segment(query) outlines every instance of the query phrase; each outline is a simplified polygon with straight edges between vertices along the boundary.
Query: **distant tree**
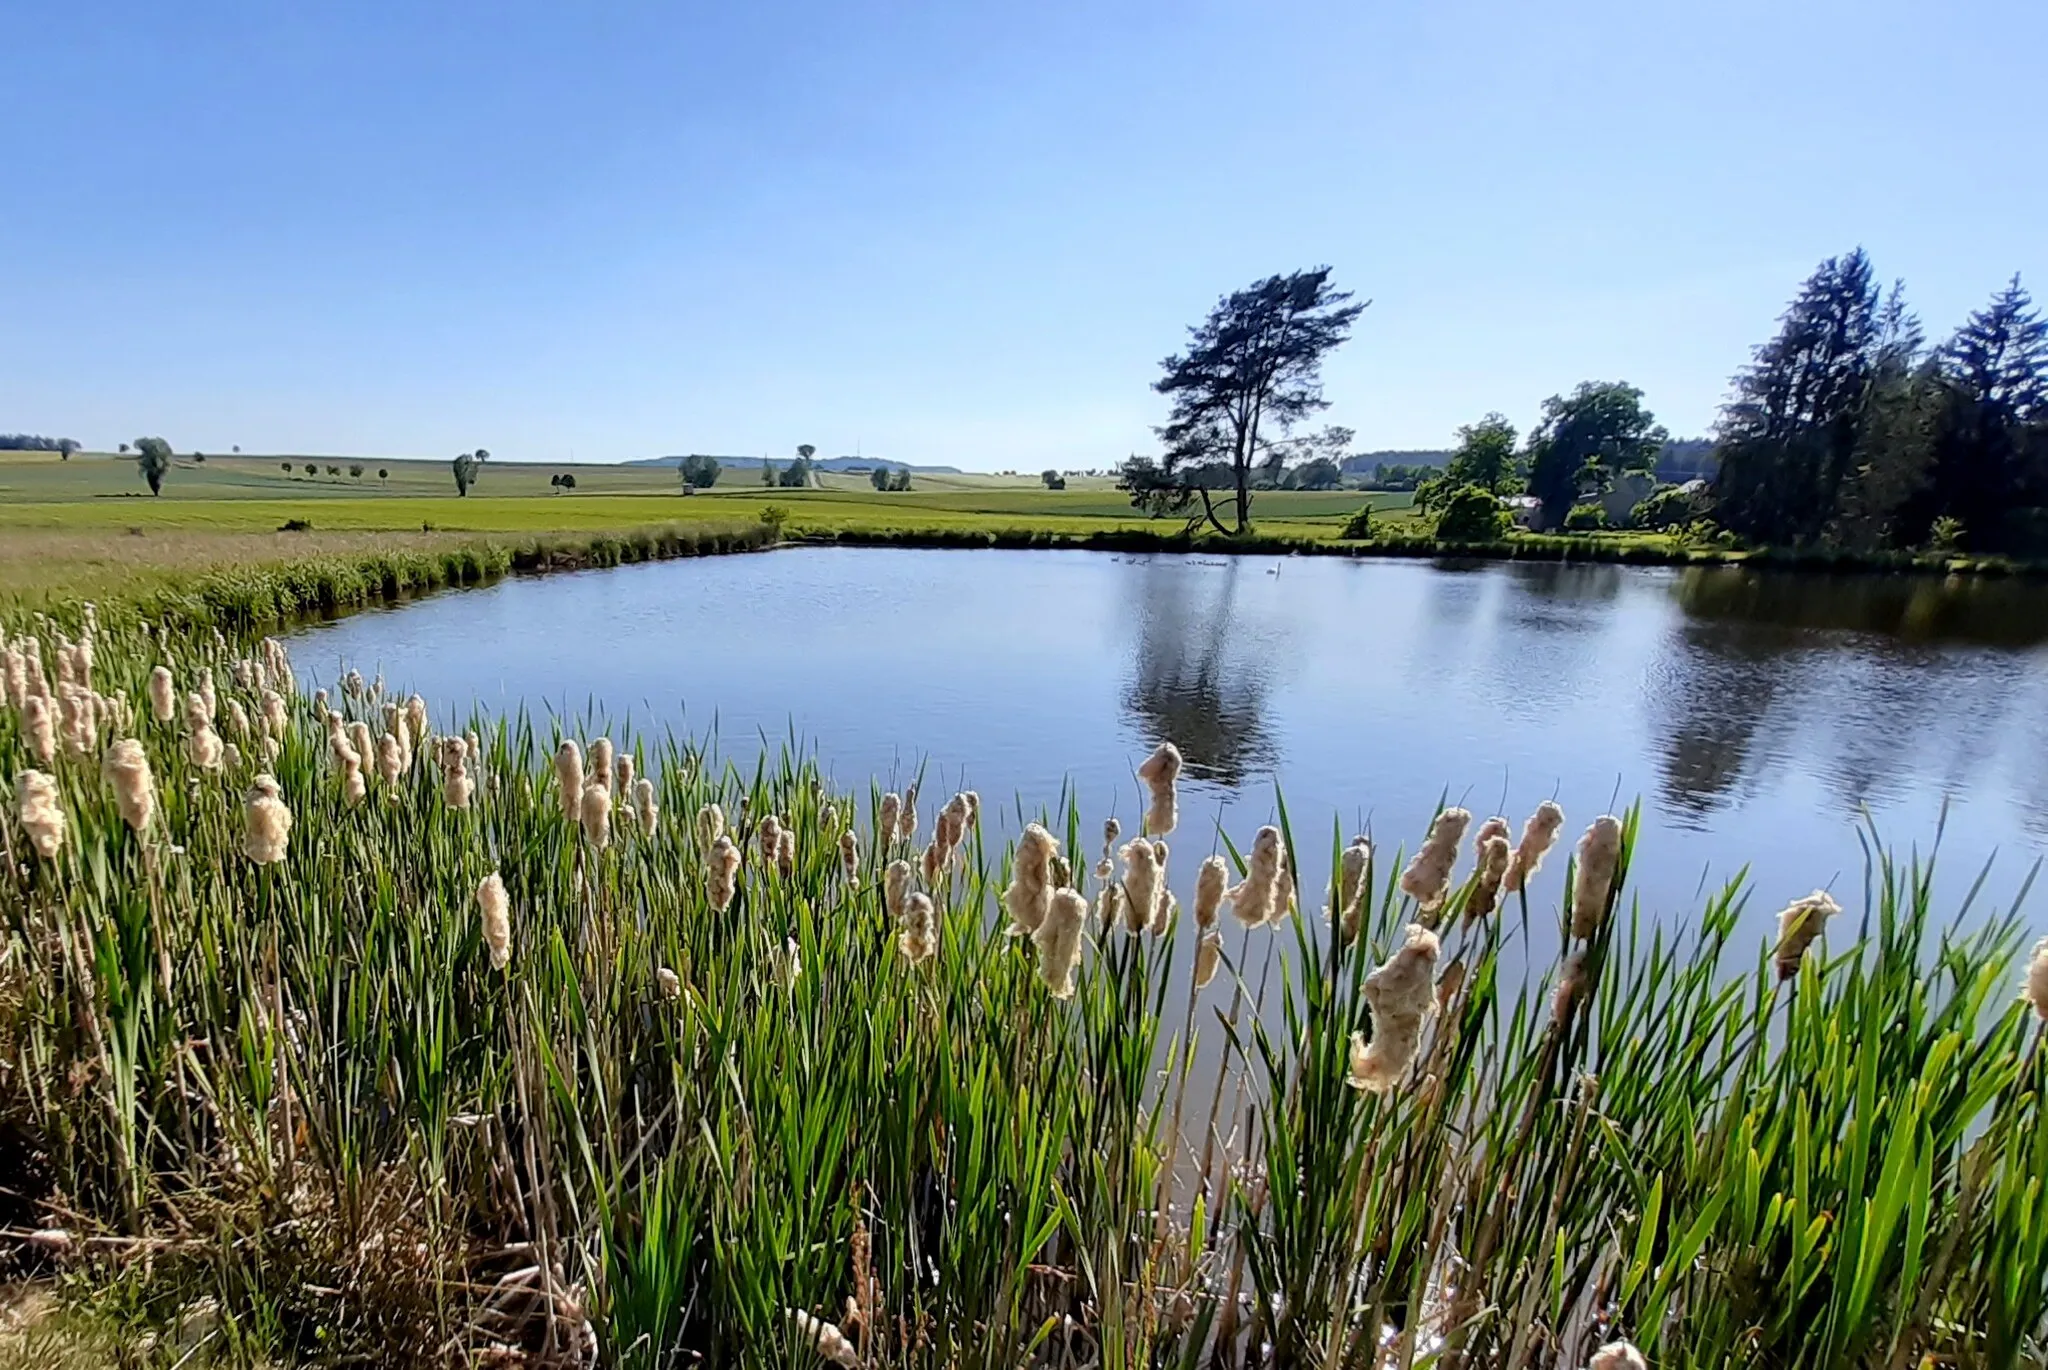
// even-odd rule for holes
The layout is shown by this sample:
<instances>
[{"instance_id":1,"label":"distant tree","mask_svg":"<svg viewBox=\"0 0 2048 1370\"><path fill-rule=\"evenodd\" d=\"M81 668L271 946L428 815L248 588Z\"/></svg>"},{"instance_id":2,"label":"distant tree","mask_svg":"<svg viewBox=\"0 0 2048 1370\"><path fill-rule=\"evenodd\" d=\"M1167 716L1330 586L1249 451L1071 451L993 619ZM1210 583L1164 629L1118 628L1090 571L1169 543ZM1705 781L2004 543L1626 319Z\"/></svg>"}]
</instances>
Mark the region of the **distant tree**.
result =
<instances>
[{"instance_id":1,"label":"distant tree","mask_svg":"<svg viewBox=\"0 0 2048 1370\"><path fill-rule=\"evenodd\" d=\"M58 440L58 449L61 459L67 461L71 455L81 449L81 444L73 439L66 438Z\"/></svg>"},{"instance_id":2,"label":"distant tree","mask_svg":"<svg viewBox=\"0 0 2048 1370\"><path fill-rule=\"evenodd\" d=\"M120 442L118 450L120 454L127 454L130 450L130 444L126 442Z\"/></svg>"},{"instance_id":3,"label":"distant tree","mask_svg":"<svg viewBox=\"0 0 2048 1370\"><path fill-rule=\"evenodd\" d=\"M192 460L196 463L204 463L206 459L205 453L195 450L192 454Z\"/></svg>"},{"instance_id":4,"label":"distant tree","mask_svg":"<svg viewBox=\"0 0 2048 1370\"><path fill-rule=\"evenodd\" d=\"M809 488L812 483L813 464L807 452L813 449L806 448L798 448L798 454L795 460L779 474L777 483L783 488Z\"/></svg>"},{"instance_id":5,"label":"distant tree","mask_svg":"<svg viewBox=\"0 0 2048 1370\"><path fill-rule=\"evenodd\" d=\"M1946 390L1944 412L1936 438L1926 504L1930 516L1957 519L1975 543L1992 543L2012 507L2048 503L2048 470L2041 469L2039 433L2029 431L2048 419L2048 324L2016 276L1984 308L1974 312L1937 353L1937 366Z\"/></svg>"},{"instance_id":6,"label":"distant tree","mask_svg":"<svg viewBox=\"0 0 2048 1370\"><path fill-rule=\"evenodd\" d=\"M388 479L389 471L385 468L379 468L378 475L380 481Z\"/></svg>"},{"instance_id":7,"label":"distant tree","mask_svg":"<svg viewBox=\"0 0 2048 1370\"><path fill-rule=\"evenodd\" d=\"M1473 543L1498 541L1505 536L1512 523L1497 495L1487 488L1473 484L1464 484L1454 489L1442 502L1435 526L1435 536L1442 541Z\"/></svg>"},{"instance_id":8,"label":"distant tree","mask_svg":"<svg viewBox=\"0 0 2048 1370\"><path fill-rule=\"evenodd\" d=\"M1457 430L1458 444L1450 458L1444 475L1457 486L1474 486L1494 494L1512 493L1519 485L1516 454L1516 429L1500 412L1490 412L1475 424L1464 426Z\"/></svg>"},{"instance_id":9,"label":"distant tree","mask_svg":"<svg viewBox=\"0 0 2048 1370\"><path fill-rule=\"evenodd\" d=\"M1327 425L1318 432L1273 443L1254 481L1254 489L1336 489L1341 483L1343 461L1355 438L1354 430L1338 425Z\"/></svg>"},{"instance_id":10,"label":"distant tree","mask_svg":"<svg viewBox=\"0 0 2048 1370\"><path fill-rule=\"evenodd\" d=\"M1308 491L1326 491L1340 488L1342 481L1342 472L1338 462L1326 457L1315 457L1291 472L1291 487L1297 490Z\"/></svg>"},{"instance_id":11,"label":"distant tree","mask_svg":"<svg viewBox=\"0 0 2048 1370\"><path fill-rule=\"evenodd\" d=\"M139 470L148 484L153 496L160 495L162 481L171 466L172 450L169 444L159 436L136 439L133 445L137 454Z\"/></svg>"},{"instance_id":12,"label":"distant tree","mask_svg":"<svg viewBox=\"0 0 2048 1370\"><path fill-rule=\"evenodd\" d=\"M478 463L482 463L487 462L490 458L491 454L487 448L479 447L474 451L475 458Z\"/></svg>"},{"instance_id":13,"label":"distant tree","mask_svg":"<svg viewBox=\"0 0 2048 1370\"><path fill-rule=\"evenodd\" d=\"M774 488L777 484L777 473L773 462L764 458L761 467L761 485Z\"/></svg>"},{"instance_id":14,"label":"distant tree","mask_svg":"<svg viewBox=\"0 0 2048 1370\"><path fill-rule=\"evenodd\" d=\"M1687 489L1678 485L1664 485L1636 504L1630 514L1629 523L1632 528L1658 530L1684 526L1708 515L1712 504L1711 496L1703 491Z\"/></svg>"},{"instance_id":15,"label":"distant tree","mask_svg":"<svg viewBox=\"0 0 2048 1370\"><path fill-rule=\"evenodd\" d=\"M1222 298L1202 323L1191 328L1187 349L1166 359L1154 390L1173 399L1168 422L1157 430L1165 452L1160 459L1126 462L1120 481L1135 506L1152 514L1186 513L1198 497L1203 509L1190 526L1205 522L1219 532L1242 534L1250 529L1252 469L1267 451L1269 431L1282 433L1324 406L1319 369L1324 358L1345 340L1365 304L1350 304L1351 295L1331 287L1329 267L1270 277ZM1207 487L1183 479L1183 468L1227 461L1233 476L1234 498L1220 505L1232 515L1226 524Z\"/></svg>"},{"instance_id":16,"label":"distant tree","mask_svg":"<svg viewBox=\"0 0 2048 1370\"><path fill-rule=\"evenodd\" d=\"M1604 530L1611 525L1603 506L1594 503L1576 504L1569 509L1563 522L1564 529L1569 532L1590 532Z\"/></svg>"},{"instance_id":17,"label":"distant tree","mask_svg":"<svg viewBox=\"0 0 2048 1370\"><path fill-rule=\"evenodd\" d=\"M720 463L712 456L701 454L692 454L682 461L679 473L683 486L694 489L710 488L717 483L721 470Z\"/></svg>"},{"instance_id":18,"label":"distant tree","mask_svg":"<svg viewBox=\"0 0 2048 1370\"><path fill-rule=\"evenodd\" d=\"M808 444L801 444L796 449L798 457L807 462L814 458L816 450L815 446Z\"/></svg>"},{"instance_id":19,"label":"distant tree","mask_svg":"<svg viewBox=\"0 0 2048 1370\"><path fill-rule=\"evenodd\" d=\"M890 475L888 489L893 492L908 492L912 487L912 478L910 468L905 467L897 469Z\"/></svg>"},{"instance_id":20,"label":"distant tree","mask_svg":"<svg viewBox=\"0 0 2048 1370\"><path fill-rule=\"evenodd\" d=\"M293 470L292 465L289 461L280 463L282 470L288 474Z\"/></svg>"},{"instance_id":21,"label":"distant tree","mask_svg":"<svg viewBox=\"0 0 2048 1370\"><path fill-rule=\"evenodd\" d=\"M241 451L239 445L231 445L231 453L239 455Z\"/></svg>"},{"instance_id":22,"label":"distant tree","mask_svg":"<svg viewBox=\"0 0 2048 1370\"><path fill-rule=\"evenodd\" d=\"M557 478L560 488L571 490L575 489L577 485L577 478L573 473L563 472Z\"/></svg>"},{"instance_id":23,"label":"distant tree","mask_svg":"<svg viewBox=\"0 0 2048 1370\"><path fill-rule=\"evenodd\" d=\"M1046 469L1041 474L1041 481L1047 490L1064 490L1066 486L1065 478L1055 469Z\"/></svg>"},{"instance_id":24,"label":"distant tree","mask_svg":"<svg viewBox=\"0 0 2048 1370\"><path fill-rule=\"evenodd\" d=\"M327 474L334 477L339 477L341 473L341 468L337 465L331 464L326 467Z\"/></svg>"},{"instance_id":25,"label":"distant tree","mask_svg":"<svg viewBox=\"0 0 2048 1370\"><path fill-rule=\"evenodd\" d=\"M347 468L351 477L359 480L364 475L365 467L360 463L353 463Z\"/></svg>"},{"instance_id":26,"label":"distant tree","mask_svg":"<svg viewBox=\"0 0 2048 1370\"><path fill-rule=\"evenodd\" d=\"M891 471L885 467L877 467L870 471L870 482L877 491L888 491L891 487Z\"/></svg>"},{"instance_id":27,"label":"distant tree","mask_svg":"<svg viewBox=\"0 0 2048 1370\"><path fill-rule=\"evenodd\" d=\"M1614 475L1627 471L1650 471L1668 435L1642 403L1643 391L1624 382L1582 382L1569 397L1553 396L1544 402L1542 420L1530 436L1528 492L1541 501L1542 525L1553 528L1561 523L1586 488L1604 489Z\"/></svg>"},{"instance_id":28,"label":"distant tree","mask_svg":"<svg viewBox=\"0 0 2048 1370\"><path fill-rule=\"evenodd\" d=\"M476 480L483 457L474 452L465 452L453 460L452 468L459 496L466 496L470 487Z\"/></svg>"}]
</instances>

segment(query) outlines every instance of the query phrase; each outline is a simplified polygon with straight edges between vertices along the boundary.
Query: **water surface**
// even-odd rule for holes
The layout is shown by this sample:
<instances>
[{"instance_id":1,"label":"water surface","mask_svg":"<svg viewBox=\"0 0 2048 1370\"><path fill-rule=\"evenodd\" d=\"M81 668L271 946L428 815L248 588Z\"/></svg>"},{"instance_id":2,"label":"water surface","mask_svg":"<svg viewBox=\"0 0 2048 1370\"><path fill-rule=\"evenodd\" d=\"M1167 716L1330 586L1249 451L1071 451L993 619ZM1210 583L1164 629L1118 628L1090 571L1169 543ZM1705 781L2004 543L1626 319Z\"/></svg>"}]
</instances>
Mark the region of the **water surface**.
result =
<instances>
[{"instance_id":1,"label":"water surface","mask_svg":"<svg viewBox=\"0 0 2048 1370\"><path fill-rule=\"evenodd\" d=\"M469 709L604 712L613 727L716 733L723 754L750 760L763 736L812 745L841 786L895 785L925 765L926 816L953 787L974 786L1011 829L1073 785L1090 824L1113 813L1130 825L1142 806L1131 769L1161 738L1176 741L1189 761L1173 867L1183 885L1221 822L1241 844L1274 813L1277 779L1304 849L1326 850L1333 822L1412 849L1440 798L1516 820L1546 796L1564 803L1573 836L1597 813L1641 797L1645 821L1634 885L1649 910L1670 917L1697 906L1701 887L1751 869L1757 919L1812 887L1831 884L1852 908L1861 888L1863 815L1894 843L1930 843L1946 809L1944 887L1957 896L1995 852L1987 893L2010 900L2030 863L2048 851L2048 587L2023 582L1499 563L824 548L671 562L500 583L302 629L294 656L326 680L346 662L425 695L443 720ZM1320 891L1329 862L1304 858L1306 888Z\"/></svg>"}]
</instances>

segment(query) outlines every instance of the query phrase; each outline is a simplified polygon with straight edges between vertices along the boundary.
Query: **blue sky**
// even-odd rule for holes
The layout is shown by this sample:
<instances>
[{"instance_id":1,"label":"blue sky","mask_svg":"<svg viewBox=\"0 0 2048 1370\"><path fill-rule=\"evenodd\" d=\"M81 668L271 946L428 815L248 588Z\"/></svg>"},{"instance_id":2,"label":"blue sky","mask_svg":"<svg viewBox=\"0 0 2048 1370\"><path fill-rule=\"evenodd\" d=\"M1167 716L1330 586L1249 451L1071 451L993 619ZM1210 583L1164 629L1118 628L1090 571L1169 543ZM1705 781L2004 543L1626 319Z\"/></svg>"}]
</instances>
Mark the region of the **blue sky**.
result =
<instances>
[{"instance_id":1,"label":"blue sky","mask_svg":"<svg viewBox=\"0 0 2048 1370\"><path fill-rule=\"evenodd\" d=\"M1324 262L1373 306L1325 373L1332 420L1358 429L1360 448L1436 446L1490 408L1529 424L1543 397L1589 377L1631 379L1675 433L1704 431L1732 373L1818 259L1861 243L1941 335L2017 269L2048 295L2048 190L2040 173L2048 7L2037 0L1624 2L1268 3L795 4L23 3L0 8L12 88L0 117L0 162L14 190L0 226L0 427L112 441L160 432L181 448L441 456L482 443L504 458L614 460L666 452L785 453L798 444L984 469L1106 465L1150 443L1157 363L1220 293L1271 272Z\"/></svg>"}]
</instances>

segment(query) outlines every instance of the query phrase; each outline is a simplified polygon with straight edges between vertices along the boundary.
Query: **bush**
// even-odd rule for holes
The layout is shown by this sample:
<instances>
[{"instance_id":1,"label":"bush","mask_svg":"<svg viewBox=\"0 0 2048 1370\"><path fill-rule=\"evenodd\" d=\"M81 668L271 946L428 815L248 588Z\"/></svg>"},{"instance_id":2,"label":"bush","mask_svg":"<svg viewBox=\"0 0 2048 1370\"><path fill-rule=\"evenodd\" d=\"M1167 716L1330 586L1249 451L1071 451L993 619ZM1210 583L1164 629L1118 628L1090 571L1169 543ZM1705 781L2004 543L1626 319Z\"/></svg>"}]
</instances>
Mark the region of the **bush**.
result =
<instances>
[{"instance_id":1,"label":"bush","mask_svg":"<svg viewBox=\"0 0 2048 1370\"><path fill-rule=\"evenodd\" d=\"M1654 491L1634 507L1630 516L1631 527L1642 529L1669 529L1689 524L1703 517L1711 507L1713 501L1703 492L1689 492L1676 485L1668 485Z\"/></svg>"},{"instance_id":2,"label":"bush","mask_svg":"<svg viewBox=\"0 0 2048 1370\"><path fill-rule=\"evenodd\" d=\"M1467 484L1450 491L1443 497L1435 528L1435 537L1441 541L1471 543L1498 541L1508 534L1512 521L1496 496L1478 486Z\"/></svg>"},{"instance_id":3,"label":"bush","mask_svg":"<svg viewBox=\"0 0 2048 1370\"><path fill-rule=\"evenodd\" d=\"M789 518L790 509L779 504L769 504L761 510L759 518L761 523L779 534Z\"/></svg>"},{"instance_id":4,"label":"bush","mask_svg":"<svg viewBox=\"0 0 2048 1370\"><path fill-rule=\"evenodd\" d=\"M298 518L291 518L279 527L280 532L301 532L312 531L313 525L309 520Z\"/></svg>"},{"instance_id":5,"label":"bush","mask_svg":"<svg viewBox=\"0 0 2048 1370\"><path fill-rule=\"evenodd\" d=\"M1604 509L1596 504L1574 505L1566 515L1563 526L1567 532L1582 533L1606 530L1611 526Z\"/></svg>"},{"instance_id":6,"label":"bush","mask_svg":"<svg viewBox=\"0 0 2048 1370\"><path fill-rule=\"evenodd\" d=\"M1943 516L1935 519L1930 529L1927 548L1930 552L1941 555L1952 555L1962 550L1966 539L1966 531L1962 521L1952 516Z\"/></svg>"},{"instance_id":7,"label":"bush","mask_svg":"<svg viewBox=\"0 0 2048 1370\"><path fill-rule=\"evenodd\" d=\"M1373 537L1372 523L1373 507L1369 502L1353 514L1343 527L1340 538L1348 540L1365 540Z\"/></svg>"}]
</instances>

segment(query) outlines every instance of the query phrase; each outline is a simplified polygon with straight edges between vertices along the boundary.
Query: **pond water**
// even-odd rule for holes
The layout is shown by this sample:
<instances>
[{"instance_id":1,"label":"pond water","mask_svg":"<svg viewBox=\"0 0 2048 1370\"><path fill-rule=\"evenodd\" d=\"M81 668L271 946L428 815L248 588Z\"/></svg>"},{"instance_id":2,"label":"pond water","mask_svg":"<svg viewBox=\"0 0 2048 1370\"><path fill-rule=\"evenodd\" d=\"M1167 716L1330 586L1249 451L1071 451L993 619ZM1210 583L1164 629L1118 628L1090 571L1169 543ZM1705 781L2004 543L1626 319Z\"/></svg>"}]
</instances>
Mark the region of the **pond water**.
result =
<instances>
[{"instance_id":1,"label":"pond water","mask_svg":"<svg viewBox=\"0 0 2048 1370\"><path fill-rule=\"evenodd\" d=\"M1642 798L1645 822L1632 884L1648 912L1675 918L1747 865L1760 928L1787 899L1829 884L1852 912L1861 896L1863 815L1893 844L1931 843L1946 811L1942 886L1956 899L1995 853L1985 896L2008 902L2048 844L2048 587L2022 582L1497 563L813 548L516 580L306 627L294 636L294 658L325 681L350 664L426 696L443 722L470 708L606 715L613 727L712 734L723 755L750 760L764 736L812 745L841 787L894 786L925 765L926 818L954 787L973 786L1010 831L1072 784L1090 826L1113 812L1130 828L1142 805L1132 769L1161 738L1176 741L1189 763L1172 868L1184 885L1221 823L1242 846L1274 813L1278 782L1304 852L1305 903L1323 889L1332 823L1413 850L1440 798L1520 821L1544 797L1565 805L1568 841L1596 814Z\"/></svg>"}]
</instances>

